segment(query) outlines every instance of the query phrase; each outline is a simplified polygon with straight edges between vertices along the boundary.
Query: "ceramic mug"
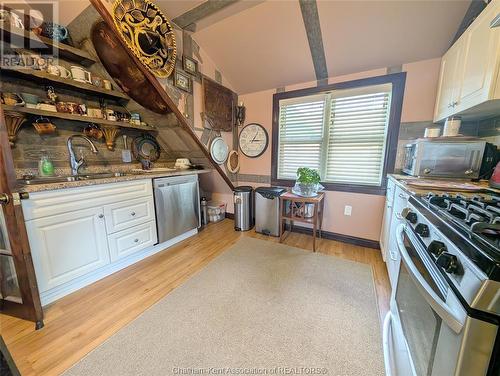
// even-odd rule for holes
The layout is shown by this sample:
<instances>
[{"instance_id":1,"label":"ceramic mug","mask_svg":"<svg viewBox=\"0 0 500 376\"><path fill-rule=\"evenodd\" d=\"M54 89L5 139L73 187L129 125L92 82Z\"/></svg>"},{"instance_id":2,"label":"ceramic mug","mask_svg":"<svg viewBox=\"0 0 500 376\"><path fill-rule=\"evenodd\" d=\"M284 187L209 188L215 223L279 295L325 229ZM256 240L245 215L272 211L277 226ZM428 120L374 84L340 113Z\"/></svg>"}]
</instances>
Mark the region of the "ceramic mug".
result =
<instances>
[{"instance_id":1,"label":"ceramic mug","mask_svg":"<svg viewBox=\"0 0 500 376\"><path fill-rule=\"evenodd\" d=\"M51 22L44 22L41 27L41 34L56 41L64 41L69 38L69 33L67 29L64 27L58 24Z\"/></svg>"},{"instance_id":2,"label":"ceramic mug","mask_svg":"<svg viewBox=\"0 0 500 376\"><path fill-rule=\"evenodd\" d=\"M60 65L56 65L56 68L57 66L59 72L59 76L62 78L71 78L72 76L71 72L67 69L64 67Z\"/></svg>"},{"instance_id":3,"label":"ceramic mug","mask_svg":"<svg viewBox=\"0 0 500 376\"><path fill-rule=\"evenodd\" d=\"M103 85L104 89L108 90L112 90L112 85L110 81L105 79L101 82L103 82Z\"/></svg>"},{"instance_id":4,"label":"ceramic mug","mask_svg":"<svg viewBox=\"0 0 500 376\"><path fill-rule=\"evenodd\" d=\"M98 76L92 76L92 84L97 87L101 87L102 85L102 78Z\"/></svg>"},{"instance_id":5,"label":"ceramic mug","mask_svg":"<svg viewBox=\"0 0 500 376\"><path fill-rule=\"evenodd\" d=\"M72 76L75 81L92 84L92 76L90 72L85 70L81 67L77 66L71 66L70 68Z\"/></svg>"},{"instance_id":6,"label":"ceramic mug","mask_svg":"<svg viewBox=\"0 0 500 376\"><path fill-rule=\"evenodd\" d=\"M102 112L103 111L99 108L93 108L89 107L88 109L87 107L87 115L90 117L98 118L102 118L103 117Z\"/></svg>"}]
</instances>

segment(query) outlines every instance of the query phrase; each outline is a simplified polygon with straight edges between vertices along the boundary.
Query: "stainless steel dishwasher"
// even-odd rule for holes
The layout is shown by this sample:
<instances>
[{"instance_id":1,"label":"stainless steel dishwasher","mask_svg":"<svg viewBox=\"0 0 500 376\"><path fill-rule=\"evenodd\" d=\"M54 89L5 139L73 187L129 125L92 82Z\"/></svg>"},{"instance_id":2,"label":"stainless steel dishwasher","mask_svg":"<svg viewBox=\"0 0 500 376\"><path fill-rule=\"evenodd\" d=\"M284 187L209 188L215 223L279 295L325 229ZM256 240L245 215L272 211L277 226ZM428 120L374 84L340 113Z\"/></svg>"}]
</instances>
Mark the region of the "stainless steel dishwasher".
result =
<instances>
[{"instance_id":1,"label":"stainless steel dishwasher","mask_svg":"<svg viewBox=\"0 0 500 376\"><path fill-rule=\"evenodd\" d=\"M198 175L188 175L154 179L153 183L159 243L164 242L186 232L200 227L200 206L198 180Z\"/></svg>"}]
</instances>

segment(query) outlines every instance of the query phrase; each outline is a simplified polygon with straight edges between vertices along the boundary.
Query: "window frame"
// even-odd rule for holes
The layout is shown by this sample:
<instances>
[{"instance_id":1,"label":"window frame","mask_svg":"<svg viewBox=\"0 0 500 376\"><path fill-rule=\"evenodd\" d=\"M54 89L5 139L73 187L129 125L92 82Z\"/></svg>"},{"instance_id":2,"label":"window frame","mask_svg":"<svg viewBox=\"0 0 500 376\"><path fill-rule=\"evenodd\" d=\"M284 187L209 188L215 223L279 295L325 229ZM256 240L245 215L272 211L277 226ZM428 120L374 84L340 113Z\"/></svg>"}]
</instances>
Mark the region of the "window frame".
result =
<instances>
[{"instance_id":1,"label":"window frame","mask_svg":"<svg viewBox=\"0 0 500 376\"><path fill-rule=\"evenodd\" d=\"M379 186L373 185L368 185L321 182L327 191L332 191L349 192L380 195L385 195L386 187L387 183L385 177L394 170L396 158L399 132L406 78L406 72L392 74L336 83L312 88L302 89L273 94L272 142L272 150L271 181L272 185L285 186L294 186L295 179L278 179L279 131L279 122L280 108L279 104L281 100L289 99L318 94L328 91L350 89L385 84L392 84L391 105L387 134L382 177L382 181Z\"/></svg>"}]
</instances>

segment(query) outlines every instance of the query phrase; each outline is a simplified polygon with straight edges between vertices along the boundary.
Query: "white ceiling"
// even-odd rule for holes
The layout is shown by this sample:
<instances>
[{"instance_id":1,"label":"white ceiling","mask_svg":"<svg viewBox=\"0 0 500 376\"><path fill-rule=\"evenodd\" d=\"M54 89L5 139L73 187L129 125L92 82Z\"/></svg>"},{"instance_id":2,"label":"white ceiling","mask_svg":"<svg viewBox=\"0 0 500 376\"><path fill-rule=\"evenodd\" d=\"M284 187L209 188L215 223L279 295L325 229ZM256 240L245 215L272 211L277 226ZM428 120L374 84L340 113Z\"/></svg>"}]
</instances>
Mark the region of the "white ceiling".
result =
<instances>
[{"instance_id":1,"label":"white ceiling","mask_svg":"<svg viewBox=\"0 0 500 376\"><path fill-rule=\"evenodd\" d=\"M469 0L317 0L321 29L329 76L335 76L391 66L441 56L447 49L471 1ZM211 58L237 92L241 94L315 80L313 64L298 0L242 0L196 23L197 31L192 36ZM206 0L156 0L157 5L172 19L203 3ZM89 0L60 0L60 22L67 25L89 4Z\"/></svg>"},{"instance_id":2,"label":"white ceiling","mask_svg":"<svg viewBox=\"0 0 500 376\"><path fill-rule=\"evenodd\" d=\"M387 1L372 0L348 1L318 0L318 9L329 76L333 76L398 65L404 63L442 56L449 46L469 5L471 0L409 0ZM307 81L316 80L299 4L297 0L279 1L271 0L226 18L195 33L194 38L212 59L239 94L279 87Z\"/></svg>"}]
</instances>

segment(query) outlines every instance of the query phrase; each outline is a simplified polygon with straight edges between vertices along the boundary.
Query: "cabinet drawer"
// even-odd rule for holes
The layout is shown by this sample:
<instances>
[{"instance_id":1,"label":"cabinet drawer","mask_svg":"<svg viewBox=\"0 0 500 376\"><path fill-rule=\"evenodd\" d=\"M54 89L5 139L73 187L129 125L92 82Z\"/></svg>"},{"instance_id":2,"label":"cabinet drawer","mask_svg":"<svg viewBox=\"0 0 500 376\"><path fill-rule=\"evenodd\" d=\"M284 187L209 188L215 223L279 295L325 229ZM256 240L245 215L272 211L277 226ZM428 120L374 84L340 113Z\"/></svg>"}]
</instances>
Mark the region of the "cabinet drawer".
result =
<instances>
[{"instance_id":1,"label":"cabinet drawer","mask_svg":"<svg viewBox=\"0 0 500 376\"><path fill-rule=\"evenodd\" d=\"M123 230L133 226L154 220L155 216L154 209L154 202L152 196L150 196L116 203L104 206L104 213L106 220L106 226L108 234Z\"/></svg>"},{"instance_id":2,"label":"cabinet drawer","mask_svg":"<svg viewBox=\"0 0 500 376\"><path fill-rule=\"evenodd\" d=\"M109 235L108 239L111 261L113 262L137 252L157 243L157 234L155 220L147 223L143 224Z\"/></svg>"}]
</instances>

